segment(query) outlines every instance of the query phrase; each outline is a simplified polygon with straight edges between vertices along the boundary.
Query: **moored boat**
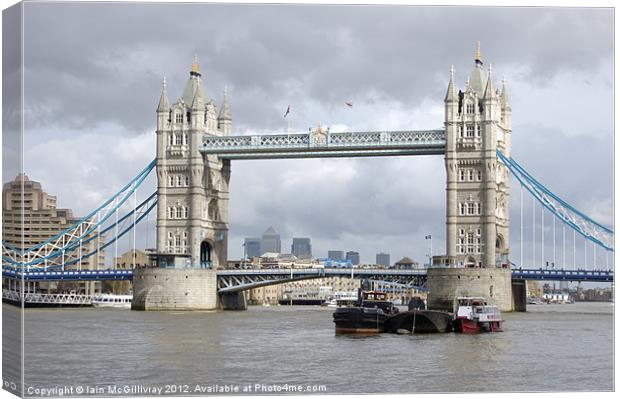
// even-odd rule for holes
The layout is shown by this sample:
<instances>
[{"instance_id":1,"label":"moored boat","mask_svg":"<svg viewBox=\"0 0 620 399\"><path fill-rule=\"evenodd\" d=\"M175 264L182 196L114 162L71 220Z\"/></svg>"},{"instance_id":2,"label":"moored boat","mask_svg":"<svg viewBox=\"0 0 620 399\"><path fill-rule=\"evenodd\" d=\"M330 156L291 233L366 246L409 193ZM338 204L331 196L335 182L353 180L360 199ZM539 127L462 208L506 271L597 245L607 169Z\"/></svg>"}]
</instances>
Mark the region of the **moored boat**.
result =
<instances>
[{"instance_id":1,"label":"moored boat","mask_svg":"<svg viewBox=\"0 0 620 399\"><path fill-rule=\"evenodd\" d=\"M453 328L455 332L467 333L488 332L501 332L503 322L500 310L497 306L487 304L483 298L477 297L457 297L457 309L455 313L455 317L453 323Z\"/></svg>"},{"instance_id":2,"label":"moored boat","mask_svg":"<svg viewBox=\"0 0 620 399\"><path fill-rule=\"evenodd\" d=\"M377 291L362 291L357 301L345 300L337 300L339 307L334 311L333 318L336 334L377 334L385 331L385 321L387 316L399 311L391 302L387 300L387 294Z\"/></svg>"}]
</instances>

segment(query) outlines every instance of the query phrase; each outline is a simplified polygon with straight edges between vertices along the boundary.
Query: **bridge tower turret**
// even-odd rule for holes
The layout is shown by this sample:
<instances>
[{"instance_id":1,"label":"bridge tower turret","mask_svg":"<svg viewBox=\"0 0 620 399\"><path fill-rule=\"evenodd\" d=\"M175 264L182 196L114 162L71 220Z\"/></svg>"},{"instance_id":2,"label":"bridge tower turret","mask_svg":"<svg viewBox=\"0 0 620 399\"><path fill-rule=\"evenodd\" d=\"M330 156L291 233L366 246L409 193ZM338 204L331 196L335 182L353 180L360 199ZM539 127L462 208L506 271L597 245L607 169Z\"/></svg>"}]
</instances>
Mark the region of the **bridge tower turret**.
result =
<instances>
[{"instance_id":1,"label":"bridge tower turret","mask_svg":"<svg viewBox=\"0 0 620 399\"><path fill-rule=\"evenodd\" d=\"M501 305L504 310L512 310L509 267L509 216L508 212L509 190L507 169L498 159L496 153L497 149L510 154L510 110L505 84L501 93L495 89L491 65L485 77L479 42L473 68L468 78L465 88L457 92L452 68L445 100L445 122L446 144L445 163L447 184L446 201L446 255L435 257L433 261L433 270L429 270L429 299L434 301L434 307L452 309L451 301L455 296L477 294ZM471 274L484 281L471 282L466 274ZM450 281L453 276L457 281Z\"/></svg>"}]
</instances>

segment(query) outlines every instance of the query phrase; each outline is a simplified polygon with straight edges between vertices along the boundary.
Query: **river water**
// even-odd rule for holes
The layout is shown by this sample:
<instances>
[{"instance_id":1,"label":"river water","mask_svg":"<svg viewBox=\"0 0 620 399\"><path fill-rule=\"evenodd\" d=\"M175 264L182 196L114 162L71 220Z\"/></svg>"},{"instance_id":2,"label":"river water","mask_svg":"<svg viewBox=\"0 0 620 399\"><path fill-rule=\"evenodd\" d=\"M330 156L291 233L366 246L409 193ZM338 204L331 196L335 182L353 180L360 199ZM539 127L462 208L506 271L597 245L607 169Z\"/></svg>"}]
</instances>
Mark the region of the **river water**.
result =
<instances>
[{"instance_id":1,"label":"river water","mask_svg":"<svg viewBox=\"0 0 620 399\"><path fill-rule=\"evenodd\" d=\"M570 305L530 305L527 313L505 314L505 331L501 333L470 335L453 334L383 335L363 338L335 336L331 309L311 306L250 307L248 311L228 312L146 312L105 309L26 309L24 318L25 334L24 338L25 394L29 396L57 396L60 388L69 396L165 393L178 395L201 394L237 387L240 393L299 393L290 389L316 393L391 393L525 391L613 391L613 303L578 303ZM3 341L4 354L3 375L6 382L14 368L17 338L4 336ZM19 309L3 304L4 331L19 320Z\"/></svg>"}]
</instances>

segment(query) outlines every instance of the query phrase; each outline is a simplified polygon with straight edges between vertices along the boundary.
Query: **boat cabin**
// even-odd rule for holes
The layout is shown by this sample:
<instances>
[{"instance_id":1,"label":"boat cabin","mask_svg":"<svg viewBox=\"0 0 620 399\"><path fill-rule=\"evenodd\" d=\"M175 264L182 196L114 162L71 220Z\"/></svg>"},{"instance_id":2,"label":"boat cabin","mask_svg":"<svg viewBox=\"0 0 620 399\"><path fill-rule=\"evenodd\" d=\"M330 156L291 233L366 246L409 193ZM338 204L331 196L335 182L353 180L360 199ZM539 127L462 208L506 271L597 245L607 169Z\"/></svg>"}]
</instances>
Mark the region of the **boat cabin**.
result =
<instances>
[{"instance_id":1,"label":"boat cabin","mask_svg":"<svg viewBox=\"0 0 620 399\"><path fill-rule=\"evenodd\" d=\"M377 291L363 291L362 296L364 301L379 301L383 302L388 300L387 298L387 294L383 292Z\"/></svg>"}]
</instances>

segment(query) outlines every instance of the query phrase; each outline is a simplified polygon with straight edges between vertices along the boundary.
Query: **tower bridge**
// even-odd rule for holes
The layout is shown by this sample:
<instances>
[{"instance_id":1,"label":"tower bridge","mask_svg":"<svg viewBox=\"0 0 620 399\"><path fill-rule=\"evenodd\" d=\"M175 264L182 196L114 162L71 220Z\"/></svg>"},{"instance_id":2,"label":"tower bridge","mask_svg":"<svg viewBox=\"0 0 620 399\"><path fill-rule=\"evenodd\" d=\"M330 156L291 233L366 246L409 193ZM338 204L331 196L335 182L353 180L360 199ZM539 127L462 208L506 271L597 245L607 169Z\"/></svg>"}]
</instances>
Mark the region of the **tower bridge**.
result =
<instances>
[{"instance_id":1,"label":"tower bridge","mask_svg":"<svg viewBox=\"0 0 620 399\"><path fill-rule=\"evenodd\" d=\"M536 270L510 270L510 172L527 191L562 223L608 253L614 250L613 231L580 212L539 182L511 157L512 132L510 104L506 82L496 89L491 66L485 72L479 48L465 87L457 90L455 71L451 69L444 102L445 112L444 126L438 129L399 131L333 132L320 125L306 133L232 136L232 115L225 89L218 114L214 100L206 98L198 59L194 59L182 96L171 105L165 78L156 112L156 159L118 193L96 210L67 230L32 248L20 248L3 242L3 267L13 270L23 278L88 278L87 271L72 274L64 267L90 254L81 253L83 241L99 239L101 230L113 237L96 248L104 248L132 229L135 243L135 225L157 205L156 267L137 269L129 273L94 273L89 276L94 279L122 278L134 280L134 309L212 309L220 307L237 307L243 303L243 290L286 280L316 278L322 273L338 275L349 271L291 270L243 271L227 270L229 185L232 161L266 159L443 155L446 173L446 254L432 258L432 266L422 274L399 272L369 271L369 277L409 284L424 284L428 292L428 306L437 309L452 309L453 298L458 295L483 296L503 310L513 310L512 279L571 279L575 281L613 281L613 272L597 273L571 270L548 273ZM157 173L157 191L138 205L135 192L152 169ZM130 203L133 196L133 211L119 218L120 206Z\"/></svg>"}]
</instances>

